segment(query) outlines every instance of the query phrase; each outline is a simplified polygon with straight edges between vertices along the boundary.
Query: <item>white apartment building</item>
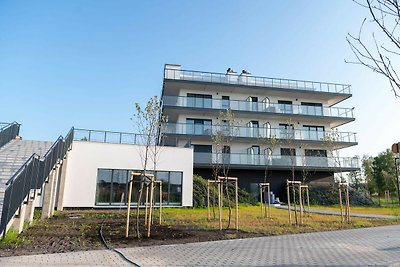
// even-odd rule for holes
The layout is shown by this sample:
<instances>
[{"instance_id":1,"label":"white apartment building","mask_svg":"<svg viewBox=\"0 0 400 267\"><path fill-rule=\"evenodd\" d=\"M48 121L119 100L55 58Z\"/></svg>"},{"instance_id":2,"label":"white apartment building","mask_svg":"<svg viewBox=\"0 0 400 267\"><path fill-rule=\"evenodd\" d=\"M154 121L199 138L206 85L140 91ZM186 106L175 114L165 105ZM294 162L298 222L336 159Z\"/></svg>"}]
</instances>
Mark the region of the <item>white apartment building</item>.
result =
<instances>
[{"instance_id":1,"label":"white apartment building","mask_svg":"<svg viewBox=\"0 0 400 267\"><path fill-rule=\"evenodd\" d=\"M258 193L258 183L263 181L266 165L268 169L267 181L271 183L272 190L279 194L283 190L286 179L291 179L293 169L297 180L314 181L333 181L333 173L340 171L352 171L358 169L358 158L338 157L338 149L357 145L356 133L341 132L338 127L355 120L352 108L336 107L337 104L351 97L350 85L260 77L254 76L243 70L240 74L229 68L226 73L217 73L187 70L183 70L180 65L166 64L164 71L164 79L162 92L163 114L168 116L168 125L164 132L164 144L170 146L194 148L194 173L212 179L212 165L218 162L219 157L213 144L211 136L217 129L217 122L219 114L230 108L235 116L235 130L229 147L224 147L223 156L225 163L229 163L229 176L238 176L239 185L254 193ZM278 142L272 148L269 142L271 137ZM334 142L327 142L333 138Z\"/></svg>"}]
</instances>

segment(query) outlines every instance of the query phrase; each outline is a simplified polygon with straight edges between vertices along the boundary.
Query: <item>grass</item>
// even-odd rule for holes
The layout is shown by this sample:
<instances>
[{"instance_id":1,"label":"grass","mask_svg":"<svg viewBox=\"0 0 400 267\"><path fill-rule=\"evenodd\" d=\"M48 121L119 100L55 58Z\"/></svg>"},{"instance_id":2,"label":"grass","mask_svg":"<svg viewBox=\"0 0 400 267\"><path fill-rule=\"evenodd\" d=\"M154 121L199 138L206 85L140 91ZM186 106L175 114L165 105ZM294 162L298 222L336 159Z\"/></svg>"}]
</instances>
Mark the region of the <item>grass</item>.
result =
<instances>
[{"instance_id":1,"label":"grass","mask_svg":"<svg viewBox=\"0 0 400 267\"><path fill-rule=\"evenodd\" d=\"M350 207L350 211L351 213L372 214L387 215L396 216L400 216L400 207L398 206L382 207L370 207L356 206L352 206ZM339 205L327 206L323 206L313 205L310 207L316 209L329 210L340 211L340 209Z\"/></svg>"},{"instance_id":2,"label":"grass","mask_svg":"<svg viewBox=\"0 0 400 267\"><path fill-rule=\"evenodd\" d=\"M152 238L140 240L134 238L128 239L124 238L126 210L98 210L94 209L82 210L68 210L56 213L52 218L44 220L38 219L40 214L35 211L35 219L33 224L20 235L12 230L8 232L5 239L0 241L0 255L21 255L34 253L56 253L79 250L84 250L100 248L101 244L98 235L98 228L105 222L105 232L114 246L132 246L170 244L182 242L191 242L250 237L289 234L368 227L396 224L400 224L400 219L392 220L360 218L351 218L351 223L341 223L341 216L317 214L304 215L303 223L297 226L288 222L288 211L271 207L271 218L262 217L260 206L239 205L239 232L235 232L235 214L233 209L231 226L229 231L219 231L219 222L217 218L207 219L208 212L206 208L163 208L163 225L155 224ZM383 214L393 215L400 213L400 208L379 208L351 207L351 212ZM227 229L228 209L223 209L223 228ZM332 206L328 207L312 206L318 208L338 210L338 207ZM132 211L131 223L134 224L135 211ZM158 209L155 209L155 221L158 221ZM292 211L293 221L295 215Z\"/></svg>"},{"instance_id":3,"label":"grass","mask_svg":"<svg viewBox=\"0 0 400 267\"><path fill-rule=\"evenodd\" d=\"M30 240L26 238L19 235L18 231L14 230L15 229L10 229L7 233L4 239L0 238L0 248L5 246L9 246L11 245L14 247L24 244L29 244L30 242Z\"/></svg>"},{"instance_id":4,"label":"grass","mask_svg":"<svg viewBox=\"0 0 400 267\"><path fill-rule=\"evenodd\" d=\"M271 219L262 217L261 215L260 206L239 206L239 228L244 231L257 234L268 235L274 235L309 232L334 230L365 227L369 227L392 224L399 224L400 220L389 220L361 218L351 218L351 224L341 223L341 216L314 214L304 216L303 225L297 226L288 223L288 211L286 210L271 208ZM179 224L190 225L205 229L219 229L218 214L216 214L216 218L208 222L207 215L207 209L182 209L164 208L164 221L169 225ZM223 223L225 229L227 225L228 211L225 209L223 213ZM233 212L231 228L234 228L234 214ZM292 213L293 219L294 222L294 213Z\"/></svg>"}]
</instances>

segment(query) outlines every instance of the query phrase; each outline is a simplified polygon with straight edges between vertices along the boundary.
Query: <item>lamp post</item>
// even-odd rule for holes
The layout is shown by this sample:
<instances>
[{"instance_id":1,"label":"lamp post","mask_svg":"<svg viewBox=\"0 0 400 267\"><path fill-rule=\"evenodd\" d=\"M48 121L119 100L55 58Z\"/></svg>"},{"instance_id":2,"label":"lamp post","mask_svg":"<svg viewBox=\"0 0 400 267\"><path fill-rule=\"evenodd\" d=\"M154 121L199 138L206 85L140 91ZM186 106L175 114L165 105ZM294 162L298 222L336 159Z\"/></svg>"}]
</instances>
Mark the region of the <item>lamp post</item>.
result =
<instances>
[{"instance_id":1,"label":"lamp post","mask_svg":"<svg viewBox=\"0 0 400 267\"><path fill-rule=\"evenodd\" d=\"M395 167L396 171L397 187L398 198L399 200L399 206L400 204L400 185L399 181L398 168L397 160L399 160L399 157L395 157Z\"/></svg>"}]
</instances>

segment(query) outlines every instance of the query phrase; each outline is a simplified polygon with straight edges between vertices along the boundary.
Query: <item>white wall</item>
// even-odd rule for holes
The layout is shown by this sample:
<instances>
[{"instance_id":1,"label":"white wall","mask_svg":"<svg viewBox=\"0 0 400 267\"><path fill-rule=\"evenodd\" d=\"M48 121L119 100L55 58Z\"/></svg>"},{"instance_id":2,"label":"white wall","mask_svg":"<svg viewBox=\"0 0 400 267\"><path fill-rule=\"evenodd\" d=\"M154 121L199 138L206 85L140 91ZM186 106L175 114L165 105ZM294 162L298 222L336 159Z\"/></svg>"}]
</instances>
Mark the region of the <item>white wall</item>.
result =
<instances>
[{"instance_id":1,"label":"white wall","mask_svg":"<svg viewBox=\"0 0 400 267\"><path fill-rule=\"evenodd\" d=\"M118 144L78 141L74 141L72 148L68 155L68 160L64 196L64 207L95 207L95 201L97 177L97 171L99 168L120 169L143 169L140 156L140 151L143 150L143 146L136 145ZM174 171L179 171L183 172L182 196L182 206L192 206L193 188L193 150L188 148L166 147L162 147L157 164L157 170ZM147 169L153 169L153 166L148 166Z\"/></svg>"}]
</instances>

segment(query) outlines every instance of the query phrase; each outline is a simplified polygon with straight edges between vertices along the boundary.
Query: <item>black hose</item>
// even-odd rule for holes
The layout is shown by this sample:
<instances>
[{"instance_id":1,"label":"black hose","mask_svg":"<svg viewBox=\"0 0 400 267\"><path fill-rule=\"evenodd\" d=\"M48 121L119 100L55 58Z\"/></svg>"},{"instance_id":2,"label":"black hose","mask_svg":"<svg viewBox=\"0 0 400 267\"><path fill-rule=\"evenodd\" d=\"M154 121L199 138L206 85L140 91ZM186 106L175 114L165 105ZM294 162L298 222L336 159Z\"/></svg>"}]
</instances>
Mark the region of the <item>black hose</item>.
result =
<instances>
[{"instance_id":1,"label":"black hose","mask_svg":"<svg viewBox=\"0 0 400 267\"><path fill-rule=\"evenodd\" d=\"M120 257L129 263L137 267L140 267L140 265L134 262L127 257L120 251L108 245L103 235L103 225L105 220L104 219L100 227L99 232L102 242L108 250L111 250L115 252L120 255Z\"/></svg>"}]
</instances>

